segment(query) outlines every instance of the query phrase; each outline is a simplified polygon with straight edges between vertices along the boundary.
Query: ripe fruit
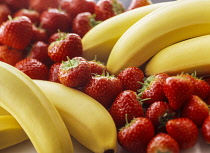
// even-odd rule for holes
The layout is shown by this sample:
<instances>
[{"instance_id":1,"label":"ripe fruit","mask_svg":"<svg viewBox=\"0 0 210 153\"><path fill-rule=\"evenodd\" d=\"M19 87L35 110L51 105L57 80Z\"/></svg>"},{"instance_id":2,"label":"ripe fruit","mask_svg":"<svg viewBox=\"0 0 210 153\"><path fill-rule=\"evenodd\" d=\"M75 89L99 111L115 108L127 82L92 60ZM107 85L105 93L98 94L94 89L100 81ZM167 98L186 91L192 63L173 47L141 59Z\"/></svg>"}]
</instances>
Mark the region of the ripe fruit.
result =
<instances>
[{"instance_id":1,"label":"ripe fruit","mask_svg":"<svg viewBox=\"0 0 210 153\"><path fill-rule=\"evenodd\" d=\"M67 59L67 55L70 59L72 58L80 56L82 56L82 53L83 51L81 39L79 35L73 33L69 33L65 35L58 40L54 42L51 43L48 48L48 54L51 59L56 62L60 62L68 60Z\"/></svg>"},{"instance_id":2,"label":"ripe fruit","mask_svg":"<svg viewBox=\"0 0 210 153\"><path fill-rule=\"evenodd\" d=\"M15 0L5 0L5 2L12 12L15 12L19 10L20 9L24 8L28 8L29 4L29 0L17 0L19 1Z\"/></svg>"},{"instance_id":3,"label":"ripe fruit","mask_svg":"<svg viewBox=\"0 0 210 153\"><path fill-rule=\"evenodd\" d=\"M146 153L146 149L147 145L154 135L154 128L151 122L148 118L143 117L140 117L133 119L130 124L128 124L124 127L118 132L118 141L119 143L123 148L131 153Z\"/></svg>"},{"instance_id":4,"label":"ripe fruit","mask_svg":"<svg viewBox=\"0 0 210 153\"><path fill-rule=\"evenodd\" d=\"M144 74L142 70L136 67L129 67L125 69L119 73L117 77L118 77L118 80L119 78L122 84L123 90L132 90L136 92L138 92L136 91L142 87L142 86L141 82L142 83L144 82L143 78L144 80Z\"/></svg>"},{"instance_id":5,"label":"ripe fruit","mask_svg":"<svg viewBox=\"0 0 210 153\"><path fill-rule=\"evenodd\" d=\"M92 61L88 61L88 62L90 66L92 76L93 75L102 75L103 73L107 73L108 71L105 65L99 61L93 60Z\"/></svg>"},{"instance_id":6,"label":"ripe fruit","mask_svg":"<svg viewBox=\"0 0 210 153\"><path fill-rule=\"evenodd\" d=\"M17 64L16 62L15 67L27 75L32 79L47 80L48 78L48 70L46 66L42 63L36 59L30 58L26 58L22 60L20 60Z\"/></svg>"},{"instance_id":7,"label":"ripe fruit","mask_svg":"<svg viewBox=\"0 0 210 153\"><path fill-rule=\"evenodd\" d=\"M176 118L178 119L173 119L168 121L166 125L166 129L168 134L171 136L178 142L180 149L187 149L192 147L196 144L198 137L198 129L195 123L191 120L187 118Z\"/></svg>"},{"instance_id":8,"label":"ripe fruit","mask_svg":"<svg viewBox=\"0 0 210 153\"><path fill-rule=\"evenodd\" d=\"M82 60L76 57L71 59L69 57L67 61L63 61L60 66L59 69L58 74L58 78L61 83L69 87L79 88L80 87L84 86L89 80L91 75L90 70L90 68L88 62L84 59L82 59Z\"/></svg>"},{"instance_id":9,"label":"ripe fruit","mask_svg":"<svg viewBox=\"0 0 210 153\"><path fill-rule=\"evenodd\" d=\"M16 18L8 20L2 24L1 23L0 29L1 33L0 34L0 41L1 43L13 48L17 49L18 50L22 50L26 48L29 44L31 40L32 36L32 24L29 18L25 16L21 16Z\"/></svg>"},{"instance_id":10,"label":"ripe fruit","mask_svg":"<svg viewBox=\"0 0 210 153\"><path fill-rule=\"evenodd\" d=\"M210 116L208 116L205 120L201 128L201 135L204 141L208 144L210 144Z\"/></svg>"},{"instance_id":11,"label":"ripe fruit","mask_svg":"<svg viewBox=\"0 0 210 153\"><path fill-rule=\"evenodd\" d=\"M0 4L0 24L1 24L6 21L8 20L8 16L12 14L11 10L10 10L6 4Z\"/></svg>"},{"instance_id":12,"label":"ripe fruit","mask_svg":"<svg viewBox=\"0 0 210 153\"><path fill-rule=\"evenodd\" d=\"M55 63L50 67L49 72L49 81L60 83L58 76L59 68L61 64L62 63Z\"/></svg>"},{"instance_id":13,"label":"ripe fruit","mask_svg":"<svg viewBox=\"0 0 210 153\"><path fill-rule=\"evenodd\" d=\"M33 35L32 33L31 43L34 43L38 41L42 41L47 43L48 41L48 35L45 29L44 29L40 27L35 26L37 25L33 25L32 27L32 31Z\"/></svg>"},{"instance_id":14,"label":"ripe fruit","mask_svg":"<svg viewBox=\"0 0 210 153\"><path fill-rule=\"evenodd\" d=\"M124 90L119 94L113 103L109 110L109 112L112 117L114 121L116 126L118 129L126 125L126 119L128 123L135 118L139 117L143 117L144 116L144 112L141 104L136 93L137 92L135 92L131 90Z\"/></svg>"},{"instance_id":15,"label":"ripe fruit","mask_svg":"<svg viewBox=\"0 0 210 153\"><path fill-rule=\"evenodd\" d=\"M29 8L30 8L37 11L41 13L42 12L48 9L49 8L58 8L59 4L59 0L45 0L43 3L43 0L29 0Z\"/></svg>"},{"instance_id":16,"label":"ripe fruit","mask_svg":"<svg viewBox=\"0 0 210 153\"><path fill-rule=\"evenodd\" d=\"M181 108L185 102L189 100L190 99L192 94L194 90L194 86L192 82L189 78L180 76L172 76L167 78L163 86L163 89L166 96L172 109L177 110Z\"/></svg>"},{"instance_id":17,"label":"ripe fruit","mask_svg":"<svg viewBox=\"0 0 210 153\"><path fill-rule=\"evenodd\" d=\"M127 11L137 8L148 5L152 4L153 3L149 0L132 0L130 3L130 4L127 9Z\"/></svg>"},{"instance_id":18,"label":"ripe fruit","mask_svg":"<svg viewBox=\"0 0 210 153\"><path fill-rule=\"evenodd\" d=\"M121 93L122 89L122 87L121 83L119 79L113 76L108 73L105 74L92 76L89 81L84 87L84 92L90 96L95 99L100 103L106 108L108 109L112 104L117 96Z\"/></svg>"},{"instance_id":19,"label":"ripe fruit","mask_svg":"<svg viewBox=\"0 0 210 153\"><path fill-rule=\"evenodd\" d=\"M147 153L167 153L165 152L170 153L179 153L179 146L175 139L169 135L165 133L159 133L154 137L153 137L151 141L149 143L147 147Z\"/></svg>"},{"instance_id":20,"label":"ripe fruit","mask_svg":"<svg viewBox=\"0 0 210 153\"><path fill-rule=\"evenodd\" d=\"M122 4L117 0L100 0L96 3L95 12L94 12L96 15L96 20L103 21L109 18L122 13L124 12L124 8Z\"/></svg>"}]
</instances>

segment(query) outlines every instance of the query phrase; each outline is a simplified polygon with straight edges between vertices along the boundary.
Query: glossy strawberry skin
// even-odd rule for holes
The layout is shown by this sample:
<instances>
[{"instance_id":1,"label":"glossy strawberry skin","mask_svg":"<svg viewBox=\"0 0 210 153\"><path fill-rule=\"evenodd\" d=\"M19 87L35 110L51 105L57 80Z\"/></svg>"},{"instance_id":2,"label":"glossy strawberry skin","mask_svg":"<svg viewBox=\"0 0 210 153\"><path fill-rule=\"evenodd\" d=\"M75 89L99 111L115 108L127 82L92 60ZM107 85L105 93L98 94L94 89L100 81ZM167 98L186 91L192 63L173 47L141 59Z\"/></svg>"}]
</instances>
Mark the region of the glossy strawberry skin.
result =
<instances>
[{"instance_id":1,"label":"glossy strawberry skin","mask_svg":"<svg viewBox=\"0 0 210 153\"><path fill-rule=\"evenodd\" d=\"M49 45L48 50L48 54L51 59L55 62L61 62L67 60L67 55L70 58L79 57L77 56L82 56L82 53L83 51L81 37L80 39L79 35L73 33L69 33L65 35L65 37L60 40L54 42Z\"/></svg>"},{"instance_id":2,"label":"glossy strawberry skin","mask_svg":"<svg viewBox=\"0 0 210 153\"><path fill-rule=\"evenodd\" d=\"M131 90L124 90L119 94L113 103L109 110L109 112L113 119L117 128L119 129L124 126L125 126L126 122L126 117L128 121L128 122L132 122L130 121L134 119L133 118L139 117L143 117L144 116L144 112L142 107L138 99L137 93Z\"/></svg>"},{"instance_id":3,"label":"glossy strawberry skin","mask_svg":"<svg viewBox=\"0 0 210 153\"><path fill-rule=\"evenodd\" d=\"M84 86L84 92L90 96L95 99L100 103L106 108L108 109L112 104L117 96L121 93L122 89L122 86L120 80L113 76L99 75L95 75L97 76L92 76L88 83Z\"/></svg>"},{"instance_id":4,"label":"glossy strawberry skin","mask_svg":"<svg viewBox=\"0 0 210 153\"><path fill-rule=\"evenodd\" d=\"M137 118L136 118L129 124L121 129L118 133L118 141L119 143L123 148L131 153L146 153L146 149L147 145L154 136L154 128L151 122L148 118L143 117L139 117Z\"/></svg>"},{"instance_id":5,"label":"glossy strawberry skin","mask_svg":"<svg viewBox=\"0 0 210 153\"><path fill-rule=\"evenodd\" d=\"M206 100L209 96L210 90L210 85L208 83L201 79L196 79L195 82L194 94L199 96L202 100Z\"/></svg>"},{"instance_id":6,"label":"glossy strawberry skin","mask_svg":"<svg viewBox=\"0 0 210 153\"><path fill-rule=\"evenodd\" d=\"M47 80L48 78L48 68L41 62L36 59L30 58L26 58L22 60L15 64L15 67L27 75L32 79Z\"/></svg>"},{"instance_id":7,"label":"glossy strawberry skin","mask_svg":"<svg viewBox=\"0 0 210 153\"><path fill-rule=\"evenodd\" d=\"M153 3L149 0L132 0L129 5L127 9L127 11L131 10L144 6L152 4Z\"/></svg>"},{"instance_id":8,"label":"glossy strawberry skin","mask_svg":"<svg viewBox=\"0 0 210 153\"><path fill-rule=\"evenodd\" d=\"M153 137L153 138L149 143L147 147L147 153L153 153L162 152L179 153L180 149L179 150L179 146L175 139L169 135L165 133L159 133Z\"/></svg>"},{"instance_id":9,"label":"glossy strawberry skin","mask_svg":"<svg viewBox=\"0 0 210 153\"><path fill-rule=\"evenodd\" d=\"M5 0L5 2L8 6L12 12L15 12L19 10L20 9L24 8L28 8L29 6L29 0Z\"/></svg>"},{"instance_id":10,"label":"glossy strawberry skin","mask_svg":"<svg viewBox=\"0 0 210 153\"><path fill-rule=\"evenodd\" d=\"M201 128L201 135L203 140L208 144L210 144L210 116L208 116L205 120Z\"/></svg>"},{"instance_id":11,"label":"glossy strawberry skin","mask_svg":"<svg viewBox=\"0 0 210 153\"><path fill-rule=\"evenodd\" d=\"M104 64L99 61L91 60L93 61L88 61L89 64L91 69L91 74L93 75L97 75L95 74L99 75L103 75L101 74L106 73L108 72L107 68Z\"/></svg>"},{"instance_id":12,"label":"glossy strawberry skin","mask_svg":"<svg viewBox=\"0 0 210 153\"><path fill-rule=\"evenodd\" d=\"M176 118L178 119L173 119L168 121L166 125L166 129L168 134L171 136L178 142L180 149L188 149L192 147L196 144L198 137L198 129L195 123L191 120L187 118Z\"/></svg>"},{"instance_id":13,"label":"glossy strawberry skin","mask_svg":"<svg viewBox=\"0 0 210 153\"><path fill-rule=\"evenodd\" d=\"M29 0L29 8L30 8L39 12L39 13L43 13L42 12L47 10L49 8L58 8L59 4L59 1L61 0L45 0L43 4L43 0Z\"/></svg>"},{"instance_id":14,"label":"glossy strawberry skin","mask_svg":"<svg viewBox=\"0 0 210 153\"><path fill-rule=\"evenodd\" d=\"M1 24L6 21L8 20L8 16L12 14L11 10L9 8L6 4L0 4L0 24Z\"/></svg>"},{"instance_id":15,"label":"glossy strawberry skin","mask_svg":"<svg viewBox=\"0 0 210 153\"><path fill-rule=\"evenodd\" d=\"M0 37L0 41L1 43L13 48L17 49L18 50L22 50L26 48L29 44L31 40L32 36L32 24L29 18L24 16L19 17L12 19L14 20L9 20L3 23L0 27L0 32L1 30Z\"/></svg>"},{"instance_id":16,"label":"glossy strawberry skin","mask_svg":"<svg viewBox=\"0 0 210 153\"><path fill-rule=\"evenodd\" d=\"M187 101L185 105L183 107L181 111L181 115L182 117L186 117L190 119L200 128L202 125L204 121L209 114L209 110L208 106L201 98L196 95L192 95L189 101Z\"/></svg>"},{"instance_id":17,"label":"glossy strawberry skin","mask_svg":"<svg viewBox=\"0 0 210 153\"><path fill-rule=\"evenodd\" d=\"M49 81L60 83L58 76L59 68L61 64L62 63L55 63L50 67L49 72Z\"/></svg>"},{"instance_id":18,"label":"glossy strawberry skin","mask_svg":"<svg viewBox=\"0 0 210 153\"><path fill-rule=\"evenodd\" d=\"M41 28L42 27L37 27L37 26L33 24L32 29L32 31L33 35L32 33L31 43L34 43L38 41L42 41L46 43L47 43L49 38L47 37L49 37L45 29Z\"/></svg>"}]
</instances>

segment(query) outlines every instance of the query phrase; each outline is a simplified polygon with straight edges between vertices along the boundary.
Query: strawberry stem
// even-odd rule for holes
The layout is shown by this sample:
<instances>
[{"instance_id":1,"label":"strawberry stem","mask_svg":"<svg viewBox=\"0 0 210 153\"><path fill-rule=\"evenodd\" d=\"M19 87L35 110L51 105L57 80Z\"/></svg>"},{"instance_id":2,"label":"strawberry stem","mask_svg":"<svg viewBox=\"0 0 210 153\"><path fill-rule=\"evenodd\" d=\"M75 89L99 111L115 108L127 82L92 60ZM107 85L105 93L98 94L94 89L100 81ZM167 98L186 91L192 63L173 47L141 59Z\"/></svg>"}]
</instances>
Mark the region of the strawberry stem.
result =
<instances>
[{"instance_id":1,"label":"strawberry stem","mask_svg":"<svg viewBox=\"0 0 210 153\"><path fill-rule=\"evenodd\" d=\"M68 69L74 68L78 66L80 61L79 59L70 59L67 55L67 61L62 61L62 63L61 68L65 70L70 70Z\"/></svg>"}]
</instances>

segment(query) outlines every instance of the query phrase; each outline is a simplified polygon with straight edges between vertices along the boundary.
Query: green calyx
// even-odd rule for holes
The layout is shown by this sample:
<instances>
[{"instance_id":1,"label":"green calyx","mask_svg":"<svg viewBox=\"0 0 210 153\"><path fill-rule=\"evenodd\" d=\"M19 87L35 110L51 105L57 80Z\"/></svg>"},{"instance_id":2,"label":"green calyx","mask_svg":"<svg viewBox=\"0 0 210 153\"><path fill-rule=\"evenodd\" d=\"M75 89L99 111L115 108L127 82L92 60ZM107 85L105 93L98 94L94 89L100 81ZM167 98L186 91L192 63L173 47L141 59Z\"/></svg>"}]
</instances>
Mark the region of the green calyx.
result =
<instances>
[{"instance_id":1,"label":"green calyx","mask_svg":"<svg viewBox=\"0 0 210 153\"><path fill-rule=\"evenodd\" d=\"M143 83L139 82L142 84L142 88L137 91L141 94L141 92L142 92L147 89L148 89L152 81L153 82L155 78L155 77L156 76L152 75L148 77L147 77L144 81Z\"/></svg>"},{"instance_id":2,"label":"green calyx","mask_svg":"<svg viewBox=\"0 0 210 153\"><path fill-rule=\"evenodd\" d=\"M71 59L68 57L67 56L67 61L62 61L62 63L61 68L65 70L68 70L73 68L78 67L80 60L78 59Z\"/></svg>"},{"instance_id":3,"label":"green calyx","mask_svg":"<svg viewBox=\"0 0 210 153\"><path fill-rule=\"evenodd\" d=\"M89 19L90 23L89 21L91 27L94 27L103 21L98 21L95 19L96 15L96 14L94 14L90 16Z\"/></svg>"},{"instance_id":4,"label":"green calyx","mask_svg":"<svg viewBox=\"0 0 210 153\"><path fill-rule=\"evenodd\" d=\"M120 14L124 12L124 8L123 7L117 0L113 0L112 5L113 11L115 14L116 15Z\"/></svg>"}]
</instances>

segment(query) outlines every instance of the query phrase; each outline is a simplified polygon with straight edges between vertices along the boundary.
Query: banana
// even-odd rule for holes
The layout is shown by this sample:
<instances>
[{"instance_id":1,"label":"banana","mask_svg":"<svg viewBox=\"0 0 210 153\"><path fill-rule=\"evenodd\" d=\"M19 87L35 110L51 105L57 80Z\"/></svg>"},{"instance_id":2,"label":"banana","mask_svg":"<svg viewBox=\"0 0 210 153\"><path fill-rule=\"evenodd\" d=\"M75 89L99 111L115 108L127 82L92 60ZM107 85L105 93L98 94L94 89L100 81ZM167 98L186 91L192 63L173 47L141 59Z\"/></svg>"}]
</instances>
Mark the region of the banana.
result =
<instances>
[{"instance_id":1,"label":"banana","mask_svg":"<svg viewBox=\"0 0 210 153\"><path fill-rule=\"evenodd\" d=\"M34 147L38 153L73 153L73 147L70 135L61 117L52 103L50 103L46 97L37 85L26 75L14 67L10 65L0 61L0 106L9 112L17 121L21 126L31 141Z\"/></svg>"},{"instance_id":2,"label":"banana","mask_svg":"<svg viewBox=\"0 0 210 153\"><path fill-rule=\"evenodd\" d=\"M164 6L154 11L147 15L137 22L132 26L122 35L113 48L108 59L107 65L107 69L113 74L117 74L123 69L130 66L134 66L138 67L143 65L153 56L161 50L173 44L184 40L203 35L210 34L210 0L180 0Z\"/></svg>"},{"instance_id":3,"label":"banana","mask_svg":"<svg viewBox=\"0 0 210 153\"><path fill-rule=\"evenodd\" d=\"M171 75L173 75L178 74L183 72L190 73L190 74L196 71L197 76L198 75L205 75L210 74L210 35L204 35L206 36L202 36L194 38L179 42L168 47L162 50L158 53L150 60L146 66L145 71L146 75L151 75L156 73L165 72Z\"/></svg>"},{"instance_id":4,"label":"banana","mask_svg":"<svg viewBox=\"0 0 210 153\"><path fill-rule=\"evenodd\" d=\"M128 11L108 19L99 24L90 30L82 39L83 49L84 51L82 56L88 60L93 60L96 56L99 61L106 63L110 53L114 45L123 33L131 26L140 19L151 12L167 4L173 3L171 2L161 2L163 3L158 3L152 4Z\"/></svg>"},{"instance_id":5,"label":"banana","mask_svg":"<svg viewBox=\"0 0 210 153\"><path fill-rule=\"evenodd\" d=\"M64 121L69 131L71 131L71 135L79 142L84 146L90 150L95 153L103 153L108 152L112 153L116 152L117 138L117 134L115 124L112 118L106 109L98 102L89 96L82 92L72 88L66 86L59 83L49 82L51 81L33 80L37 84L47 97L54 105L60 114Z\"/></svg>"},{"instance_id":6,"label":"banana","mask_svg":"<svg viewBox=\"0 0 210 153\"><path fill-rule=\"evenodd\" d=\"M18 122L10 115L2 115L4 116L0 116L0 138L1 136L0 143L0 150L8 147L19 143L23 141L28 139L28 137Z\"/></svg>"},{"instance_id":7,"label":"banana","mask_svg":"<svg viewBox=\"0 0 210 153\"><path fill-rule=\"evenodd\" d=\"M0 116L5 115L9 115L9 112L4 109L5 108L0 107Z\"/></svg>"}]
</instances>

